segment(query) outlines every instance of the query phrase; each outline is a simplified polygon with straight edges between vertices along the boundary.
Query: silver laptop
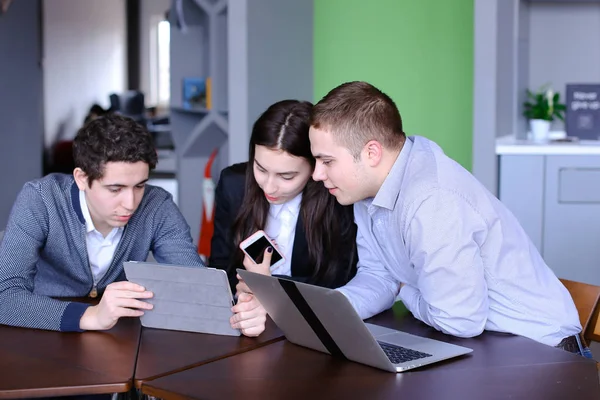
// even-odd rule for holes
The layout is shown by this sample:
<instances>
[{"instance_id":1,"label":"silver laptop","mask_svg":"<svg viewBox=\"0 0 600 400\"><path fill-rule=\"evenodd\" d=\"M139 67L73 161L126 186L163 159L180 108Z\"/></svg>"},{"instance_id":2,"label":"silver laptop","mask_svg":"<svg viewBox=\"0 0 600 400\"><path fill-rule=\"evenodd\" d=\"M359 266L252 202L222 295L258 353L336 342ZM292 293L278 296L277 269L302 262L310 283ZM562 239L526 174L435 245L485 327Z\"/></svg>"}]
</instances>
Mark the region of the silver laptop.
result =
<instances>
[{"instance_id":1,"label":"silver laptop","mask_svg":"<svg viewBox=\"0 0 600 400\"><path fill-rule=\"evenodd\" d=\"M226 272L218 269L153 263L147 262L131 262L124 262L125 273L128 280L141 285L154 293L153 299L143 300L154 305L153 309L145 312L140 319L143 326L147 327L194 332L236 336L241 335L239 330L231 328L229 319L233 315L231 310L233 299Z\"/></svg>"},{"instance_id":2,"label":"silver laptop","mask_svg":"<svg viewBox=\"0 0 600 400\"><path fill-rule=\"evenodd\" d=\"M418 336L372 324L364 323L345 296L338 291L281 278L257 274L238 268L238 273L256 296L276 324L283 332L290 342L339 357L392 372L401 372L472 352L472 349Z\"/></svg>"}]
</instances>

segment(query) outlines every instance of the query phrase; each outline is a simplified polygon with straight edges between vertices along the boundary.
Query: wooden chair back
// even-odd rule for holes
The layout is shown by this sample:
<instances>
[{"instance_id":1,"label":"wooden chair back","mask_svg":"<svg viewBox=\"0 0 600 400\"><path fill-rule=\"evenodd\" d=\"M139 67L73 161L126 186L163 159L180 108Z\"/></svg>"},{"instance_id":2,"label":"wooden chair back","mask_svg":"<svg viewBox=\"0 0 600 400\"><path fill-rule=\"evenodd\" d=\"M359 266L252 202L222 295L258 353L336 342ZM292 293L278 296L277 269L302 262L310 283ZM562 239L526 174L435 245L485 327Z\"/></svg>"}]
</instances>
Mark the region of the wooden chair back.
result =
<instances>
[{"instance_id":1,"label":"wooden chair back","mask_svg":"<svg viewBox=\"0 0 600 400\"><path fill-rule=\"evenodd\" d=\"M584 338L589 342L591 340L600 341L600 327L598 323L598 315L599 313L598 302L600 298L600 286L593 285L564 279L559 279L570 293L572 297L578 312ZM597 329L599 334L594 334Z\"/></svg>"}]
</instances>

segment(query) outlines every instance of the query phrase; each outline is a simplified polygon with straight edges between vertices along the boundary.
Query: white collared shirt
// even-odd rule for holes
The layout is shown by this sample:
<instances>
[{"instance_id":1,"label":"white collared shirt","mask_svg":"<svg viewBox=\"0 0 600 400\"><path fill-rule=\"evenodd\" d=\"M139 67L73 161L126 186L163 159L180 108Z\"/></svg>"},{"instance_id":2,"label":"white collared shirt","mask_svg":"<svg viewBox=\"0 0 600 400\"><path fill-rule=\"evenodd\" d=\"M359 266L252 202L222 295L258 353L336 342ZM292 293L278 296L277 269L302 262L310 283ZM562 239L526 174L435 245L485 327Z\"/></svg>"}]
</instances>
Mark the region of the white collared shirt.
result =
<instances>
[{"instance_id":1,"label":"white collared shirt","mask_svg":"<svg viewBox=\"0 0 600 400\"><path fill-rule=\"evenodd\" d=\"M264 230L267 235L276 242L277 248L281 252L285 259L283 263L279 267L271 268L271 273L281 275L291 276L291 261L294 244L296 225L298 218L302 196L302 192L294 198L283 204L270 205L266 226Z\"/></svg>"},{"instance_id":2,"label":"white collared shirt","mask_svg":"<svg viewBox=\"0 0 600 400\"><path fill-rule=\"evenodd\" d=\"M362 318L367 318L391 307L397 296L416 318L445 333L462 337L474 336L486 330L517 334L554 347L564 338L582 331L577 311L568 291L546 264L512 213L464 168L446 156L436 144L422 137L409 137L389 174L375 197L356 203L354 209L357 226L358 270L356 277L339 290L347 296ZM405 285L399 290L401 281Z\"/></svg>"},{"instance_id":3,"label":"white collared shirt","mask_svg":"<svg viewBox=\"0 0 600 400\"><path fill-rule=\"evenodd\" d=\"M79 194L80 207L86 223L86 244L89 261L95 285L102 278L112 263L113 257L122 236L124 228L113 228L111 232L105 237L96 229L91 218L85 197L84 191L80 191Z\"/></svg>"}]
</instances>

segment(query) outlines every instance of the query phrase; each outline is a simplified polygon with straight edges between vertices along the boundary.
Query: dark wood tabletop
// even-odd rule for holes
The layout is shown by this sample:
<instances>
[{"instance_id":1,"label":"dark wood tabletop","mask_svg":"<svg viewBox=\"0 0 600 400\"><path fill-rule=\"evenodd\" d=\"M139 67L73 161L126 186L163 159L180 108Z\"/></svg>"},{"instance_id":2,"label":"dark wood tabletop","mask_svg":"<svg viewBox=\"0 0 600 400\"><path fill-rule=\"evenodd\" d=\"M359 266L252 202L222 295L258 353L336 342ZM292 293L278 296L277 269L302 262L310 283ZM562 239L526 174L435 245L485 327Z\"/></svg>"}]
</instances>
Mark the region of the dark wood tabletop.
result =
<instances>
[{"instance_id":1,"label":"dark wood tabletop","mask_svg":"<svg viewBox=\"0 0 600 400\"><path fill-rule=\"evenodd\" d=\"M374 323L473 348L474 353L399 374L390 373L356 363L336 359L330 356L283 341L145 383L142 388L143 393L167 399L201 398L206 399L239 398L249 399L280 398L354 398L489 399L503 398L518 399L599 399L600 389L595 362L573 354L520 337L500 333L486 332L477 338L461 339L442 334L406 315L394 315L390 310L368 321Z\"/></svg>"},{"instance_id":2,"label":"dark wood tabletop","mask_svg":"<svg viewBox=\"0 0 600 400\"><path fill-rule=\"evenodd\" d=\"M460 358L434 364L422 368L449 369L469 369L512 366L567 362L584 362L595 367L595 363L580 356L549 346L541 344L530 339L509 334L487 331L478 337L470 338L460 338L444 334L425 324L415 319L407 312L394 313L387 311L368 320L367 322L395 329L413 334L467 347L473 349L473 353Z\"/></svg>"},{"instance_id":3,"label":"dark wood tabletop","mask_svg":"<svg viewBox=\"0 0 600 400\"><path fill-rule=\"evenodd\" d=\"M266 329L258 338L226 336L147 328L143 327L135 375L135 387L140 388L143 382L176 372L180 371L261 347L283 339L283 334L269 318L267 318Z\"/></svg>"},{"instance_id":4,"label":"dark wood tabletop","mask_svg":"<svg viewBox=\"0 0 600 400\"><path fill-rule=\"evenodd\" d=\"M91 394L127 392L132 386L135 364L141 329L139 319L122 318L112 330L101 332L65 333L32 329L17 328L0 325L0 398L10 398L63 396L79 394Z\"/></svg>"}]
</instances>

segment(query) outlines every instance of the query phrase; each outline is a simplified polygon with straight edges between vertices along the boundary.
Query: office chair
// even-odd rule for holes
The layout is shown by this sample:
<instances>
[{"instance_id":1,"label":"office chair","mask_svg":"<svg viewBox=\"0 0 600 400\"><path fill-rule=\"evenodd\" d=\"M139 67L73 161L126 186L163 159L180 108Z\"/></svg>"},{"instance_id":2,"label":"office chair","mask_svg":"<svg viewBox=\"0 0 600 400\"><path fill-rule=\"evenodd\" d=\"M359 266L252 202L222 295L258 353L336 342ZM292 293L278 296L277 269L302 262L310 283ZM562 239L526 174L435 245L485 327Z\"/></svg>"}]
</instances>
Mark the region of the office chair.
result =
<instances>
[{"instance_id":1,"label":"office chair","mask_svg":"<svg viewBox=\"0 0 600 400\"><path fill-rule=\"evenodd\" d=\"M560 280L570 293L576 306L582 328L582 334L589 347L590 341L600 341L600 323L599 318L600 308L597 306L600 298L600 286L593 285L560 278ZM597 369L600 370L600 363L597 363Z\"/></svg>"},{"instance_id":2,"label":"office chair","mask_svg":"<svg viewBox=\"0 0 600 400\"><path fill-rule=\"evenodd\" d=\"M599 310L598 306L598 302L600 298L600 286L592 285L580 282L573 281L561 278L560 280L570 293L578 312L583 331L582 332L586 340L591 340L590 334L591 335L598 319Z\"/></svg>"},{"instance_id":3,"label":"office chair","mask_svg":"<svg viewBox=\"0 0 600 400\"><path fill-rule=\"evenodd\" d=\"M119 95L114 93L109 96L111 106L110 108L110 112L114 112L131 118L145 126L146 124L146 114L144 94L141 91L131 90Z\"/></svg>"}]
</instances>

